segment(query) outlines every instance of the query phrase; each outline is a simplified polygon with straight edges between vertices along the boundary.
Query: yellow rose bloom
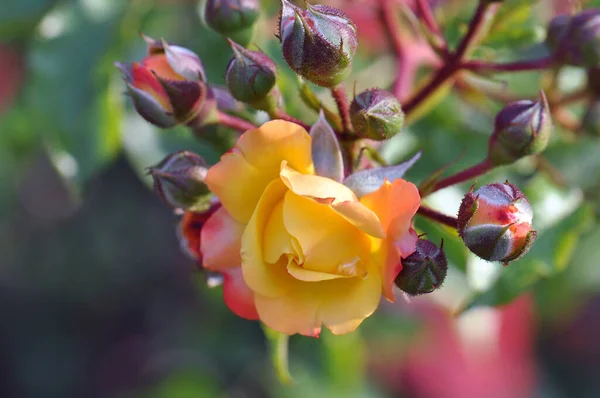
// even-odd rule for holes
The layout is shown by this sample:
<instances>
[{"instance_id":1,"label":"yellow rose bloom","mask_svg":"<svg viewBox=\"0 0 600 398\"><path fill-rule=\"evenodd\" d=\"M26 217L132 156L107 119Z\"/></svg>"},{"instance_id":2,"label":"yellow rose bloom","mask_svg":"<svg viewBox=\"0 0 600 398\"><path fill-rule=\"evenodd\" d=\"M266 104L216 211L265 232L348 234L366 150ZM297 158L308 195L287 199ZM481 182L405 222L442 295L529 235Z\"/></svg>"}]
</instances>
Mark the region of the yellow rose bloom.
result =
<instances>
[{"instance_id":1,"label":"yellow rose bloom","mask_svg":"<svg viewBox=\"0 0 600 398\"><path fill-rule=\"evenodd\" d=\"M316 175L311 157L311 137L301 126L276 119L242 135L234 148L209 170L206 180L208 187L219 199L222 205L208 220L202 229L200 242L204 267L221 272L225 275L224 297L226 304L238 315L251 319L259 319L271 328L283 333L318 336L323 324L335 334L349 333L375 311L383 294L388 300L394 301L393 281L402 268L401 259L414 252L417 237L410 223L419 206L420 200L417 188L404 180L386 181L378 190L359 199L348 187L336 181Z\"/></svg>"}]
</instances>

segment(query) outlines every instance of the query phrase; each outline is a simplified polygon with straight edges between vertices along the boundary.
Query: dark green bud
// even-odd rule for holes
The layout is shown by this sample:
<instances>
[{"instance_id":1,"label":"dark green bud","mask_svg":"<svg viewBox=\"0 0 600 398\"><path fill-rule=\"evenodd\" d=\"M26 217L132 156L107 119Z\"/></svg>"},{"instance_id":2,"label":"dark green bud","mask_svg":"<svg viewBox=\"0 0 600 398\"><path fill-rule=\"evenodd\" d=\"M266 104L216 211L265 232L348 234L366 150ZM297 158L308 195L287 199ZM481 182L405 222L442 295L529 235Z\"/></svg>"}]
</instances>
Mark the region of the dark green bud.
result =
<instances>
[{"instance_id":1,"label":"dark green bud","mask_svg":"<svg viewBox=\"0 0 600 398\"><path fill-rule=\"evenodd\" d=\"M413 296L432 292L441 286L445 279L447 273L448 265L446 256L443 250L443 240L439 248L433 242L423 239L418 239L415 252L406 258L402 260L402 270L395 279L395 284L403 291L409 295Z\"/></svg>"},{"instance_id":2,"label":"dark green bud","mask_svg":"<svg viewBox=\"0 0 600 398\"><path fill-rule=\"evenodd\" d=\"M388 139L399 133L403 125L404 119L404 114L401 108L401 104L393 94L387 91L379 89L369 89L357 95L351 103L350 110L352 124L356 133L361 137L379 141Z\"/></svg>"},{"instance_id":3,"label":"dark green bud","mask_svg":"<svg viewBox=\"0 0 600 398\"><path fill-rule=\"evenodd\" d=\"M258 0L206 0L204 16L207 23L212 29L221 34L232 39L236 42L245 46L251 42L254 31L254 27L260 14L260 6Z\"/></svg>"},{"instance_id":4,"label":"dark green bud","mask_svg":"<svg viewBox=\"0 0 600 398\"><path fill-rule=\"evenodd\" d=\"M269 105L265 104L265 100L271 94L276 83L276 65L267 55L262 52L256 51L250 51L230 40L229 41L234 53L234 57L230 61L227 68L226 77L226 81L230 92L234 98L240 101L251 105L258 109L266 110Z\"/></svg>"}]
</instances>

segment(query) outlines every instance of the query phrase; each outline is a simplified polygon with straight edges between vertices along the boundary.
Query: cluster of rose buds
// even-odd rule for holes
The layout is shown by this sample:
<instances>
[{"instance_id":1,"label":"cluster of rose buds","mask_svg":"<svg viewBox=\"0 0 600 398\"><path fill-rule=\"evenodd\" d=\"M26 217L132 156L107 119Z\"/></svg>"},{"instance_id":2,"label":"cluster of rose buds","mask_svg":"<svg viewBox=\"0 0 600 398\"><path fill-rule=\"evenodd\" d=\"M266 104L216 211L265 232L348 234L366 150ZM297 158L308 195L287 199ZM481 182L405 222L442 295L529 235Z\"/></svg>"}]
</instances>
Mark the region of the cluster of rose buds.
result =
<instances>
[{"instance_id":1,"label":"cluster of rose buds","mask_svg":"<svg viewBox=\"0 0 600 398\"><path fill-rule=\"evenodd\" d=\"M234 53L225 70L226 88L209 86L200 58L188 49L145 37L149 49L141 63L119 64L136 111L147 121L163 129L182 124L195 129L215 121L243 132L235 145L217 164L210 166L199 156L186 150L173 153L149 169L157 195L183 216L179 227L182 244L203 269L223 275L225 302L233 312L247 319L258 319L281 333L317 336L323 324L337 334L351 331L376 309L382 296L393 302L395 286L410 296L430 293L442 286L449 268L442 241L439 245L418 236L412 221L425 194L402 176L418 160L420 153L405 163L383 167L374 166L386 162L373 156L362 170L354 170L361 164L355 142L364 142L368 151L369 140L386 141L401 131L406 118L396 94L376 87L356 94L334 117L324 108L312 128L284 113L276 63L263 52L248 49L260 14L258 0L206 0L204 14L207 25L227 38ZM278 30L283 58L295 73L311 83L330 89L339 103L340 84L349 75L357 48L357 28L347 15L333 7L304 3L303 7L282 0ZM508 263L523 256L537 237L532 225L532 208L524 194L510 183L486 185L465 195L457 219L444 223L455 228L468 248L483 259ZM482 170L513 163L527 156L540 154L549 143L552 127L550 107L543 91L538 101L524 100L507 104L497 115ZM563 62L598 71L598 12L593 10L573 17L558 17L550 24L547 41ZM238 116L248 106L267 113L272 120L259 127ZM600 101L597 97L586 113L584 127L598 134ZM590 71L590 84L600 94L600 78ZM468 180L464 178L445 185L436 179L434 190Z\"/></svg>"}]
</instances>

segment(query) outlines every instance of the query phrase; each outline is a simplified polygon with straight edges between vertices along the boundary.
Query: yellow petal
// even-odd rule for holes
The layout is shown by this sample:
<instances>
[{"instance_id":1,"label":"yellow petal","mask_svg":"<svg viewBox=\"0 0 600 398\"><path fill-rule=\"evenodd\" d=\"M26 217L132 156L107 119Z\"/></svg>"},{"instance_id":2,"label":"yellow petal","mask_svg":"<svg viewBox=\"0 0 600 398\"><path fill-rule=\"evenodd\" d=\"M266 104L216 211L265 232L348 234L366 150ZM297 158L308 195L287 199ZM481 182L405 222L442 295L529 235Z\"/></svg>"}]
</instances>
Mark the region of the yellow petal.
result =
<instances>
[{"instance_id":1,"label":"yellow petal","mask_svg":"<svg viewBox=\"0 0 600 398\"><path fill-rule=\"evenodd\" d=\"M286 188L280 179L276 179L268 185L259 201L255 211L246 227L242 236L241 256L242 260L242 269L244 278L249 287L255 292L265 296L282 296L289 288L289 282L293 282L293 277L286 272L287 258L282 256L275 264L265 262L265 233L267 225L272 217L273 209L277 207L279 202L283 200Z\"/></svg>"},{"instance_id":2,"label":"yellow petal","mask_svg":"<svg viewBox=\"0 0 600 398\"><path fill-rule=\"evenodd\" d=\"M282 180L290 190L297 194L314 200L319 203L330 205L332 209L354 225L370 235L381 238L385 237L385 232L382 227L376 214L365 206L360 203L353 192L347 187L342 184L330 179L320 176L303 174L294 169L292 165L282 161L280 175Z\"/></svg>"},{"instance_id":3,"label":"yellow petal","mask_svg":"<svg viewBox=\"0 0 600 398\"><path fill-rule=\"evenodd\" d=\"M395 278L402 269L400 259L410 255L415 249L417 237L411 226L412 219L418 210L420 203L420 198L417 187L413 184L397 178L393 183L387 181L376 191L362 197L361 202L377 214L388 237L378 245L372 245L378 251L375 255L375 259L379 262L381 268L384 294L388 300L394 301L393 284Z\"/></svg>"},{"instance_id":4,"label":"yellow petal","mask_svg":"<svg viewBox=\"0 0 600 398\"><path fill-rule=\"evenodd\" d=\"M268 326L277 331L288 334L300 334L312 336L318 335L322 324L326 325L334 334L341 334L351 332L367 317L373 313L379 304L381 295L381 282L376 272L365 279L358 278L340 279L310 283L297 281L285 296L273 298L255 294L255 304L261 320Z\"/></svg>"},{"instance_id":5,"label":"yellow petal","mask_svg":"<svg viewBox=\"0 0 600 398\"><path fill-rule=\"evenodd\" d=\"M266 224L264 233L263 256L265 261L272 264L277 263L282 255L287 254L294 254L295 250L291 242L292 237L288 232L285 227L283 219L283 201L279 201L277 205L272 210L272 212Z\"/></svg>"},{"instance_id":6,"label":"yellow petal","mask_svg":"<svg viewBox=\"0 0 600 398\"><path fill-rule=\"evenodd\" d=\"M209 188L220 200L223 205L236 220L244 224L248 223L263 192L269 183L278 177L282 161L286 161L295 169L303 173L315 173L311 157L311 140L309 134L301 127L293 123L280 120L268 122L258 128L245 132L238 141L232 151L222 156L221 161L210 168L205 181Z\"/></svg>"},{"instance_id":7,"label":"yellow petal","mask_svg":"<svg viewBox=\"0 0 600 398\"><path fill-rule=\"evenodd\" d=\"M221 207L210 217L201 229L200 248L202 255L202 263L204 267L214 270L219 270L232 267L239 267L241 263L240 251L241 247L241 239L244 228L244 226L233 219L225 209Z\"/></svg>"},{"instance_id":8,"label":"yellow petal","mask_svg":"<svg viewBox=\"0 0 600 398\"><path fill-rule=\"evenodd\" d=\"M321 279L332 279L331 275L337 275L343 277L357 276L364 277L366 273L364 263L369 262L370 242L368 235L350 223L326 204L322 204L288 191L285 196L283 207L283 221L286 229L299 243L305 258L301 267L308 271L313 271L324 277ZM318 280L316 274L305 276L299 269L291 274L303 280Z\"/></svg>"}]
</instances>

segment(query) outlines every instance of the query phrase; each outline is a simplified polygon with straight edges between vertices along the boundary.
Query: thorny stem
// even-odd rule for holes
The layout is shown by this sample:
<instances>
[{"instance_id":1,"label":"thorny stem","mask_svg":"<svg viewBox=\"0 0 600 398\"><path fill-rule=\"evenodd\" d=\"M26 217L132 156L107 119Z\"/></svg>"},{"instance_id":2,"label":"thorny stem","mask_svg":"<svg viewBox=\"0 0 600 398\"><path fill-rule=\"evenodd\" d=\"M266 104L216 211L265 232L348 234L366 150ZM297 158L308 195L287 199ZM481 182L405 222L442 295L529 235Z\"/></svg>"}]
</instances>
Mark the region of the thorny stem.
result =
<instances>
[{"instance_id":1,"label":"thorny stem","mask_svg":"<svg viewBox=\"0 0 600 398\"><path fill-rule=\"evenodd\" d=\"M440 69L436 73L427 85L426 85L418 92L403 106L405 114L407 115L417 107L441 86L445 82L453 76L461 67L463 58L467 55L468 51L475 41L484 27L486 22L497 10L499 4L493 4L486 0L480 0L477 7L474 15L470 22L468 30L455 52L449 56L445 65Z\"/></svg>"},{"instance_id":2,"label":"thorny stem","mask_svg":"<svg viewBox=\"0 0 600 398\"><path fill-rule=\"evenodd\" d=\"M256 128L257 126L245 120L235 116L230 115L221 111L217 111L218 122L222 125L236 130L242 132Z\"/></svg>"},{"instance_id":3,"label":"thorny stem","mask_svg":"<svg viewBox=\"0 0 600 398\"><path fill-rule=\"evenodd\" d=\"M348 100L344 86L341 84L337 86L330 89L334 99L338 108L339 113L342 120L343 130L344 128L343 134L348 135L352 133L353 129L350 118L350 110Z\"/></svg>"},{"instance_id":4,"label":"thorny stem","mask_svg":"<svg viewBox=\"0 0 600 398\"><path fill-rule=\"evenodd\" d=\"M545 57L531 60L527 60L504 63L490 63L483 61L473 60L462 63L461 68L473 71L484 71L507 72L532 71L535 70L546 69L552 66L554 62L554 58L550 55Z\"/></svg>"},{"instance_id":5,"label":"thorny stem","mask_svg":"<svg viewBox=\"0 0 600 398\"><path fill-rule=\"evenodd\" d=\"M458 173L441 180L436 184L431 192L432 193L442 189L471 179L484 174L491 170L494 166L486 158L485 160Z\"/></svg>"},{"instance_id":6,"label":"thorny stem","mask_svg":"<svg viewBox=\"0 0 600 398\"><path fill-rule=\"evenodd\" d=\"M448 226L456 230L458 226L458 221L456 217L449 216L444 214L425 206L421 205L418 210L417 213L425 217Z\"/></svg>"}]
</instances>

